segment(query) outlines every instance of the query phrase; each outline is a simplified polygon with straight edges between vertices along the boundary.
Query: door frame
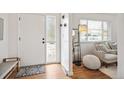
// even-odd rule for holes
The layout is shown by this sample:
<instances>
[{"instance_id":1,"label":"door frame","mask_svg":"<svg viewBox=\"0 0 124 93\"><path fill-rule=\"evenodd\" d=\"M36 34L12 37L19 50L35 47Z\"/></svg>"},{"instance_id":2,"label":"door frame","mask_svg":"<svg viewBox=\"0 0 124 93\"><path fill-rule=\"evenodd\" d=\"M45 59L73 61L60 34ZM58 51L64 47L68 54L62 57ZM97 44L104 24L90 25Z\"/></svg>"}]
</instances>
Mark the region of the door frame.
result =
<instances>
[{"instance_id":1,"label":"door frame","mask_svg":"<svg viewBox=\"0 0 124 93\"><path fill-rule=\"evenodd\" d=\"M60 16L61 16L61 24L63 24L66 23L68 25L66 26L68 28L68 46L69 46L68 52L70 53L68 55L70 55L68 56L68 61L67 62L68 62L68 69L67 68L65 68L65 63L63 63L64 61L62 62L62 53L61 53L61 64L62 64L64 71L66 73L67 76L72 76L73 75L73 62L72 62L73 60L72 59L73 59L73 54L72 53L74 52L72 51L72 24L71 23L72 23L72 15L68 13L62 13ZM65 29L65 28L61 27L61 51L64 51L62 49L63 46L62 45L63 42L62 42L62 37L64 36L62 35L63 33L62 33L63 29ZM63 15L65 17L64 19L62 18ZM66 18L66 20L65 19ZM67 21L67 20L69 20ZM68 24L67 23L68 23ZM65 59L65 58L64 58ZM63 65L64 64L64 65Z\"/></svg>"}]
</instances>

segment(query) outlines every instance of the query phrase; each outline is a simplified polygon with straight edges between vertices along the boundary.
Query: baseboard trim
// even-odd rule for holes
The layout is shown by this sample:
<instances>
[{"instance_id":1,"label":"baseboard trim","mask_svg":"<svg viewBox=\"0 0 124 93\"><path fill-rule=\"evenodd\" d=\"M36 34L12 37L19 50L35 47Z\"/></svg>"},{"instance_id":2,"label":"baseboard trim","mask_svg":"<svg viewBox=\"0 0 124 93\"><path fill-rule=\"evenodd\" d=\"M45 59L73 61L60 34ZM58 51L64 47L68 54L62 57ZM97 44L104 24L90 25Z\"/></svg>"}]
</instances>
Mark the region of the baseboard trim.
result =
<instances>
[{"instance_id":1,"label":"baseboard trim","mask_svg":"<svg viewBox=\"0 0 124 93\"><path fill-rule=\"evenodd\" d=\"M70 77L73 76L73 72L71 71L67 71L62 65L62 69L66 75L66 76Z\"/></svg>"},{"instance_id":2,"label":"baseboard trim","mask_svg":"<svg viewBox=\"0 0 124 93\"><path fill-rule=\"evenodd\" d=\"M38 65L46 65L44 64L36 64L32 65L24 65L19 67L24 67L29 66L30 67Z\"/></svg>"},{"instance_id":3,"label":"baseboard trim","mask_svg":"<svg viewBox=\"0 0 124 93\"><path fill-rule=\"evenodd\" d=\"M53 64L60 64L60 62L56 62L52 63L46 63L46 65Z\"/></svg>"}]
</instances>

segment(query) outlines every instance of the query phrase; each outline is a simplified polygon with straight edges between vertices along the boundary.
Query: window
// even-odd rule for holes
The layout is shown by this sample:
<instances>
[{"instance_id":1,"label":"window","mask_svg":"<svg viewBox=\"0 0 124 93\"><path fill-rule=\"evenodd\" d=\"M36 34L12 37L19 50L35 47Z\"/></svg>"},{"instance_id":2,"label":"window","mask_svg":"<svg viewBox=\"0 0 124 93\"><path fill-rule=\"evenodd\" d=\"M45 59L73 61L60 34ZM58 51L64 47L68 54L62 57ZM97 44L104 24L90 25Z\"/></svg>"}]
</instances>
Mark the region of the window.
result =
<instances>
[{"instance_id":1,"label":"window","mask_svg":"<svg viewBox=\"0 0 124 93\"><path fill-rule=\"evenodd\" d=\"M56 41L56 17L54 16L47 16L46 19L46 36L47 34L46 38L47 36L47 41L54 42Z\"/></svg>"},{"instance_id":2,"label":"window","mask_svg":"<svg viewBox=\"0 0 124 93\"><path fill-rule=\"evenodd\" d=\"M110 32L110 31L109 27L110 29L109 25L110 26L108 22L106 21L102 21L88 20L80 20L80 24L82 25L86 25L87 27L87 31L83 32L80 32L80 40L81 42L86 41L106 41L110 40L110 34L109 36Z\"/></svg>"}]
</instances>

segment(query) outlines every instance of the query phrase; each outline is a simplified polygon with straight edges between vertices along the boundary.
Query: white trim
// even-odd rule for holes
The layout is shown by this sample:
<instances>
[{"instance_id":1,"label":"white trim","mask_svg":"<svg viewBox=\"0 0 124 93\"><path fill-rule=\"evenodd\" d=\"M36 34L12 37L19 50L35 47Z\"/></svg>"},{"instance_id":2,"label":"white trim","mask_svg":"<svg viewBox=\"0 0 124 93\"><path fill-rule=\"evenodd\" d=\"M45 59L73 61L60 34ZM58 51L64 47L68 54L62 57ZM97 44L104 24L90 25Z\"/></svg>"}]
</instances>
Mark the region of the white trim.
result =
<instances>
[{"instance_id":1,"label":"white trim","mask_svg":"<svg viewBox=\"0 0 124 93\"><path fill-rule=\"evenodd\" d=\"M20 19L19 21L20 14L17 14L18 20L18 33L17 31L18 35L17 33L18 37L17 40L18 38L17 42L18 40L17 44L18 42L17 49L17 53L18 57L21 57L21 51L20 53L21 49L20 42L19 43L19 38L21 33L20 32Z\"/></svg>"},{"instance_id":2,"label":"white trim","mask_svg":"<svg viewBox=\"0 0 124 93\"><path fill-rule=\"evenodd\" d=\"M69 48L70 46L69 51L69 69L68 76L72 76L73 74L73 52L72 39L72 26L71 28L72 24L71 26L72 21L71 23L72 19L71 14L69 14Z\"/></svg>"},{"instance_id":3,"label":"white trim","mask_svg":"<svg viewBox=\"0 0 124 93\"><path fill-rule=\"evenodd\" d=\"M62 69L65 74L65 75L71 77L69 76L73 76L73 71L67 71L61 64Z\"/></svg>"}]
</instances>

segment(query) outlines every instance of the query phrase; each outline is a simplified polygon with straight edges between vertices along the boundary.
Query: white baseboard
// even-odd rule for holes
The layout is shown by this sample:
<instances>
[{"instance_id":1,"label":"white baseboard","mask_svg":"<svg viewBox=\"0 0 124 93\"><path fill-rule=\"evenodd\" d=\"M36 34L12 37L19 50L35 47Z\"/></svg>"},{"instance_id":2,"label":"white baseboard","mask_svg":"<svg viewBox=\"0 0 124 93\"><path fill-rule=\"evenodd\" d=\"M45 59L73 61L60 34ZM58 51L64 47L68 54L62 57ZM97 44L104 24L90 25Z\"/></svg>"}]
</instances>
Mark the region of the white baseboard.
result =
<instances>
[{"instance_id":1,"label":"white baseboard","mask_svg":"<svg viewBox=\"0 0 124 93\"><path fill-rule=\"evenodd\" d=\"M73 76L73 72L71 71L67 71L62 65L62 69L66 75L66 76L70 76L68 77Z\"/></svg>"},{"instance_id":2,"label":"white baseboard","mask_svg":"<svg viewBox=\"0 0 124 93\"><path fill-rule=\"evenodd\" d=\"M50 62L52 63L48 62L50 63L46 63L46 65L49 64L60 64L60 62Z\"/></svg>"}]
</instances>

